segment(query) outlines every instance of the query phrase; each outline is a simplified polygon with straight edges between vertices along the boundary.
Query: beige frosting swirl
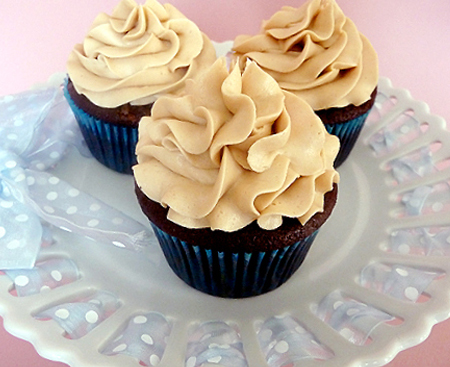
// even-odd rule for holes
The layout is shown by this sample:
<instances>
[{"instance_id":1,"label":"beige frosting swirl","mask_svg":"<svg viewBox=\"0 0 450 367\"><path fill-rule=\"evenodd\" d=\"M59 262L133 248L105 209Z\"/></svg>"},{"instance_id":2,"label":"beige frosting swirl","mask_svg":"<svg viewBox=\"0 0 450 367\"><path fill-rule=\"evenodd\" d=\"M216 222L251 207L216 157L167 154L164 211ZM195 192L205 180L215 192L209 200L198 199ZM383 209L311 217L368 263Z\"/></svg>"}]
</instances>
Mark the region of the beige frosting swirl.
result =
<instances>
[{"instance_id":1,"label":"beige frosting swirl","mask_svg":"<svg viewBox=\"0 0 450 367\"><path fill-rule=\"evenodd\" d=\"M83 43L76 45L69 57L67 64L68 73L78 93L86 95L90 101L101 107L112 108L128 103L139 105L149 104L157 98L158 94L175 92L183 86L186 79L194 77L202 70L212 64L216 59L214 47L211 42L198 28L193 22L189 20L175 8L169 4L162 5L155 0L149 0L143 5L139 5L133 0L122 0L114 10L112 16L102 13L95 20Z\"/></svg>"},{"instance_id":2,"label":"beige frosting swirl","mask_svg":"<svg viewBox=\"0 0 450 367\"><path fill-rule=\"evenodd\" d=\"M245 65L247 59L253 60L277 80L282 88L292 92L306 100L316 110L346 106L350 104L360 105L369 99L378 82L378 61L376 53L366 37L361 34L351 20L346 17L334 0L310 0L299 8L284 7L263 24L261 33L254 36L242 35L235 38L233 50L240 59L241 68Z\"/></svg>"},{"instance_id":3,"label":"beige frosting swirl","mask_svg":"<svg viewBox=\"0 0 450 367\"><path fill-rule=\"evenodd\" d=\"M323 210L323 197L340 178L332 166L339 148L338 138L327 133L322 123L308 104L293 94L282 91L276 81L254 63L249 63L242 74L238 66L229 71L224 58L220 58L196 81L189 81L186 87L186 95L182 97L160 97L153 107L151 117L144 117L140 123L137 149L138 163L134 168L136 182L143 192L152 200L169 207L168 219L187 228L206 228L235 231L256 220L263 229L274 229L281 225L283 216L298 218L303 224L316 213Z\"/></svg>"}]
</instances>

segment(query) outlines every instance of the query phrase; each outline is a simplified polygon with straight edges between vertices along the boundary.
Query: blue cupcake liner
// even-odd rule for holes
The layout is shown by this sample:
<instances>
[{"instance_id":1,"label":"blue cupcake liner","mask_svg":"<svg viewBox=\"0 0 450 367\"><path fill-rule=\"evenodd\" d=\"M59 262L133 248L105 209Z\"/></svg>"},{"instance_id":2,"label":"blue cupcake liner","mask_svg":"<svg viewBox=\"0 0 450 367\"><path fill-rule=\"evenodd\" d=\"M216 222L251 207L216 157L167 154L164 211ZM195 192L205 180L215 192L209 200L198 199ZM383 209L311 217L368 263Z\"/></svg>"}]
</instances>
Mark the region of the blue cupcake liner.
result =
<instances>
[{"instance_id":1,"label":"blue cupcake liner","mask_svg":"<svg viewBox=\"0 0 450 367\"><path fill-rule=\"evenodd\" d=\"M186 283L199 291L212 295L227 298L244 298L263 294L275 289L285 283L299 267L305 258L317 234L318 230L299 242L281 249L263 252L232 252L212 250L190 244L166 233L152 223L152 226L169 265L176 275Z\"/></svg>"},{"instance_id":2,"label":"blue cupcake liner","mask_svg":"<svg viewBox=\"0 0 450 367\"><path fill-rule=\"evenodd\" d=\"M361 115L354 119L339 123L329 124L324 124L326 129L329 133L334 135L338 137L340 141L340 149L334 163L335 168L339 167L348 157L353 148L360 133L368 116L370 111L369 111L362 115Z\"/></svg>"},{"instance_id":3,"label":"blue cupcake liner","mask_svg":"<svg viewBox=\"0 0 450 367\"><path fill-rule=\"evenodd\" d=\"M138 127L122 126L110 123L94 117L77 106L70 96L65 86L64 94L74 115L89 149L93 156L101 163L107 167L121 173L132 174L131 167L137 163L135 151L138 138Z\"/></svg>"}]
</instances>

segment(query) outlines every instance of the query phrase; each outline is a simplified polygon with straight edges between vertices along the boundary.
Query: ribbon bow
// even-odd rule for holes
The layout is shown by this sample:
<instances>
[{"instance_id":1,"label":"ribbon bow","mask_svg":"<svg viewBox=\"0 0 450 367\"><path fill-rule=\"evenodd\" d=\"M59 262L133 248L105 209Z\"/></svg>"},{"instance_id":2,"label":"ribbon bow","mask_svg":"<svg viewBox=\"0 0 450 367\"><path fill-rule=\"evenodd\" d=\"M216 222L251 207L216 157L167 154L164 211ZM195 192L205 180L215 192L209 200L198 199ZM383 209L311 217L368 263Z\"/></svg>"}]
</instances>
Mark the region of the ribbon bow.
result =
<instances>
[{"instance_id":1,"label":"ribbon bow","mask_svg":"<svg viewBox=\"0 0 450 367\"><path fill-rule=\"evenodd\" d=\"M144 226L115 209L72 186L68 183L51 174L52 170L64 156L70 146L75 146L83 156L90 155L85 145L77 124L63 95L61 87L33 91L29 91L12 96L0 97L0 269L28 269L34 266L42 242L43 230L42 226L45 222L62 229L102 242L136 251L142 251L152 235Z\"/></svg>"}]
</instances>

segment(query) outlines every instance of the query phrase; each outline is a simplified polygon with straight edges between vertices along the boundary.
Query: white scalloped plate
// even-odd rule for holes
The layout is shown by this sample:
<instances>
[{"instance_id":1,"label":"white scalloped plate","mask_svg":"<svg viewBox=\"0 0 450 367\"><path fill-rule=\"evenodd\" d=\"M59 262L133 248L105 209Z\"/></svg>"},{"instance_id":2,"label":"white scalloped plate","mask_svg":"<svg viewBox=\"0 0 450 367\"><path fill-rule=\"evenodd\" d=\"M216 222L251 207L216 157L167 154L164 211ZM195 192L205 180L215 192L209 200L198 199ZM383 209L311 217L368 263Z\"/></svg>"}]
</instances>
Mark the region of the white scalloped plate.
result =
<instances>
[{"instance_id":1,"label":"white scalloped plate","mask_svg":"<svg viewBox=\"0 0 450 367\"><path fill-rule=\"evenodd\" d=\"M121 249L94 244L61 231L56 232L57 244L43 250L42 257L64 257L72 259L80 269L82 279L51 291L28 297L14 297L10 292L14 285L7 276L0 276L0 314L5 318L5 328L14 335L31 342L43 357L63 362L75 367L125 367L140 366L136 360L124 355L108 356L100 352L124 329L127 322L137 315L159 312L170 321L172 328L165 352L159 366L170 367L185 366L187 340L192 326L207 321L223 321L234 325L240 334L249 367L268 366L258 342L257 325L274 316L291 316L314 336L314 340L332 352L330 358L319 362L310 358L286 366L356 367L365 365L378 366L386 364L400 351L420 343L428 336L433 325L450 317L450 278L442 275L426 287L426 301L413 302L392 297L361 285L361 271L370 264L398 265L450 274L449 256L425 256L387 250L393 233L403 228L450 227L449 202L439 206L440 213L427 213L414 216L396 215L404 209L404 204L398 199L418 187L443 182L448 184L450 175L447 162L450 155L450 134L446 129L444 120L430 115L426 104L412 100L407 91L392 88L389 80L382 78L379 84L380 97L349 159L339 169L341 176L339 200L333 215L320 232L306 260L297 273L282 287L263 296L241 300L230 300L211 297L191 289L176 277L167 266L157 245L153 243L154 255L151 260ZM143 223L147 224L134 197L132 177L114 173L91 159L83 158L75 150L56 169L55 174L80 189L90 193ZM97 290L103 290L115 294L122 304L119 310L82 338L74 340L65 337L62 329L53 321L40 321L33 317L39 312ZM398 323L380 323L370 333L370 342L358 346L316 316L317 305L328 295L336 291L395 317ZM432 160L438 171L405 183L395 183L390 166L391 160L407 156L422 146L433 152ZM412 115L421 127L419 135L402 141L387 152L376 153L369 144L380 130L399 121L399 117ZM394 101L395 105L384 112L383 101ZM230 43L220 45L226 52Z\"/></svg>"}]
</instances>

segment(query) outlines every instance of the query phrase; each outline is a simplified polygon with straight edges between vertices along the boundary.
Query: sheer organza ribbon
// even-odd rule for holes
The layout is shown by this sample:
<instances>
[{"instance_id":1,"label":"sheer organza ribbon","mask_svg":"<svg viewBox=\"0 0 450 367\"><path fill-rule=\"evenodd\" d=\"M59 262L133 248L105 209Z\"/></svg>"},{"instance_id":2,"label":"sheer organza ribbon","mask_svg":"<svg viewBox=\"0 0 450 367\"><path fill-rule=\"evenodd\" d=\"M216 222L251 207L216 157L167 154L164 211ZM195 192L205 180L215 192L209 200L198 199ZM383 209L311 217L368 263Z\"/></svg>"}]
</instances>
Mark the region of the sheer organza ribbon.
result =
<instances>
[{"instance_id":1,"label":"sheer organza ribbon","mask_svg":"<svg viewBox=\"0 0 450 367\"><path fill-rule=\"evenodd\" d=\"M115 209L74 187L50 173L72 146L76 147L82 155L89 155L76 122L64 98L61 87L56 87L26 92L0 98L0 269L28 269L34 266L41 245L43 232L42 223L48 223L54 226L103 243L107 243L134 251L142 251L152 235L144 226Z\"/></svg>"}]
</instances>

